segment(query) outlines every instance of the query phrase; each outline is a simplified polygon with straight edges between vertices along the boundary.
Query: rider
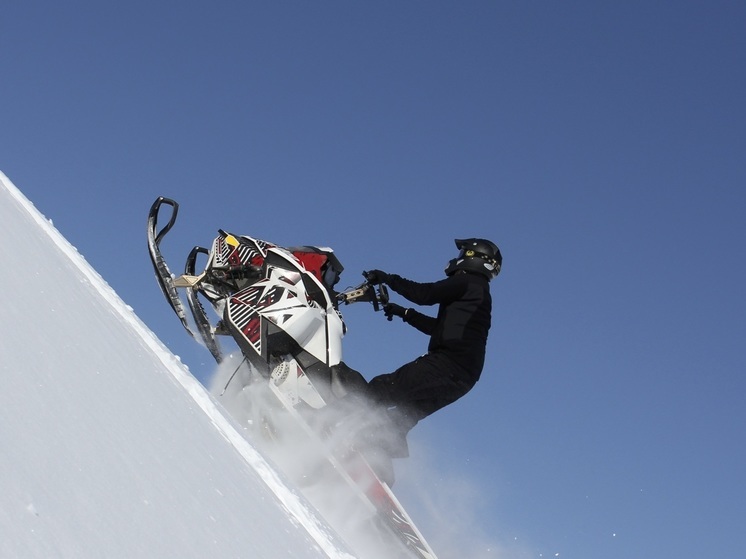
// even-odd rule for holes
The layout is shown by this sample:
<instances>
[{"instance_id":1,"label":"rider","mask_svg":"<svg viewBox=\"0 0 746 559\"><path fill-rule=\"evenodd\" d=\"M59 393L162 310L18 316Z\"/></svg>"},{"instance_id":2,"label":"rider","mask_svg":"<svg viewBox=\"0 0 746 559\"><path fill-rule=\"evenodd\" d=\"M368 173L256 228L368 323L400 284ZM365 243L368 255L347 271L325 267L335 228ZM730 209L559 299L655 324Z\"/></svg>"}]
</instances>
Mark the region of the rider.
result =
<instances>
[{"instance_id":1,"label":"rider","mask_svg":"<svg viewBox=\"0 0 746 559\"><path fill-rule=\"evenodd\" d=\"M502 258L499 248L491 241L479 238L454 240L460 254L449 262L445 270L447 278L431 283L419 283L379 270L364 272L366 279L373 284L387 284L391 289L417 305L439 305L437 317L430 317L412 308L406 308L391 302L384 306L384 311L389 320L395 315L430 337L427 353L389 373L380 375L369 381L365 392L374 403L385 408L396 433L395 440L386 443L390 457L407 457L406 435L420 420L460 398L472 388L480 377L485 358L486 343L491 322L491 297L488 283L500 273Z\"/></svg>"}]
</instances>

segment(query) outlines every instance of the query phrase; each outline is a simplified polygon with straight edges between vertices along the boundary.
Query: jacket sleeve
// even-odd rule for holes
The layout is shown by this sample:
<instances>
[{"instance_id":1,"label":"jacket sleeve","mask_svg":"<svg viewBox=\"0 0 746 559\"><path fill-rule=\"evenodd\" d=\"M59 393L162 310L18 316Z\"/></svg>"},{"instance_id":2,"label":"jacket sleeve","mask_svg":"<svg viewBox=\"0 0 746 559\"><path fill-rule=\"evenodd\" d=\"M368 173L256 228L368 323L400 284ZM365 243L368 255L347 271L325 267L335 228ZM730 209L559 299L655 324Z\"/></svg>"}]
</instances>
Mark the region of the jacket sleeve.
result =
<instances>
[{"instance_id":1,"label":"jacket sleeve","mask_svg":"<svg viewBox=\"0 0 746 559\"><path fill-rule=\"evenodd\" d=\"M395 291L413 303L420 305L432 305L452 302L458 299L464 294L466 287L466 283L463 279L463 276L456 275L450 276L440 281L429 283L420 283L409 280L395 274L389 274L389 278L387 284Z\"/></svg>"},{"instance_id":2,"label":"jacket sleeve","mask_svg":"<svg viewBox=\"0 0 746 559\"><path fill-rule=\"evenodd\" d=\"M434 331L437 320L434 318L423 314L411 308L406 310L405 316L403 318L404 321L414 327L421 332L427 335L432 335Z\"/></svg>"}]
</instances>

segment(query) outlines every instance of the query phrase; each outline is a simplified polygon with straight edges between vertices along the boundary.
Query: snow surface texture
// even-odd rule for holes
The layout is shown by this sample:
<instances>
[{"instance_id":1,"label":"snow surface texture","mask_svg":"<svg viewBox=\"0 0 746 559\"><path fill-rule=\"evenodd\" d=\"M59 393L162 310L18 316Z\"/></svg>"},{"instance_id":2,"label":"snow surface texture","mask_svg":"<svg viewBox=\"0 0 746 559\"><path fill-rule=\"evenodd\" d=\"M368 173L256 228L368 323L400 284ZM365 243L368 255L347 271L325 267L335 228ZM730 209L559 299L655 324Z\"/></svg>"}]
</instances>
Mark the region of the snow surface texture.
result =
<instances>
[{"instance_id":1,"label":"snow surface texture","mask_svg":"<svg viewBox=\"0 0 746 559\"><path fill-rule=\"evenodd\" d=\"M0 394L0 495L0 557L47 558L241 558L353 558L336 534L249 443L181 363L152 334L94 270L13 185L0 172L0 256L5 274L1 295L0 368L4 386Z\"/></svg>"}]
</instances>

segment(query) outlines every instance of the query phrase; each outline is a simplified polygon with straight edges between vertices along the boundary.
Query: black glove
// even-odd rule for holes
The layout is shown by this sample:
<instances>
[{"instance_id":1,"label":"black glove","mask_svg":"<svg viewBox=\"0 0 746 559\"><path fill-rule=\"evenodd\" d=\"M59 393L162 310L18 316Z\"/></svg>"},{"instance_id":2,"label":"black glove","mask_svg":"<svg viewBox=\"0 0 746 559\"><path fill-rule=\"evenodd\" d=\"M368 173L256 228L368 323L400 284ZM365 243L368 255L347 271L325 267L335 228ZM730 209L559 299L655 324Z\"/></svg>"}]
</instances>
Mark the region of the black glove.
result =
<instances>
[{"instance_id":1,"label":"black glove","mask_svg":"<svg viewBox=\"0 0 746 559\"><path fill-rule=\"evenodd\" d=\"M388 303L383 306L383 310L386 317L390 322L394 316L398 316L403 319L406 313L407 309L397 304L393 303Z\"/></svg>"},{"instance_id":2,"label":"black glove","mask_svg":"<svg viewBox=\"0 0 746 559\"><path fill-rule=\"evenodd\" d=\"M390 275L380 270L363 271L363 275L368 282L374 285L377 285L383 283L387 283Z\"/></svg>"}]
</instances>

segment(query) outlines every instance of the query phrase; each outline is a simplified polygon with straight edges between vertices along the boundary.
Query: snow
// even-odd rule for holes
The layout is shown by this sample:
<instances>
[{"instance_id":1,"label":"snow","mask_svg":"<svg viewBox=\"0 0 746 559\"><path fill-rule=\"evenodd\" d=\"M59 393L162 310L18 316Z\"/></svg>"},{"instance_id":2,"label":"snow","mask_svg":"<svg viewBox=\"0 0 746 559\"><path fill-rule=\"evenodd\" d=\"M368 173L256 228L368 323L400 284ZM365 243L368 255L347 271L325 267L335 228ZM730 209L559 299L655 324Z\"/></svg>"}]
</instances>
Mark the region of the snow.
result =
<instances>
[{"instance_id":1,"label":"snow","mask_svg":"<svg viewBox=\"0 0 746 559\"><path fill-rule=\"evenodd\" d=\"M1 172L0 177L0 258L4 272L0 301L0 374L4 384L0 396L0 495L0 558L184 558L193 557L312 558L353 558L345 544L305 500L241 434L237 425L92 268Z\"/></svg>"}]
</instances>

